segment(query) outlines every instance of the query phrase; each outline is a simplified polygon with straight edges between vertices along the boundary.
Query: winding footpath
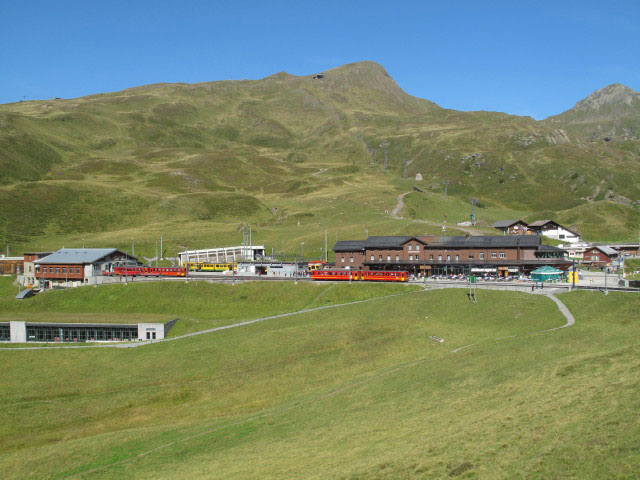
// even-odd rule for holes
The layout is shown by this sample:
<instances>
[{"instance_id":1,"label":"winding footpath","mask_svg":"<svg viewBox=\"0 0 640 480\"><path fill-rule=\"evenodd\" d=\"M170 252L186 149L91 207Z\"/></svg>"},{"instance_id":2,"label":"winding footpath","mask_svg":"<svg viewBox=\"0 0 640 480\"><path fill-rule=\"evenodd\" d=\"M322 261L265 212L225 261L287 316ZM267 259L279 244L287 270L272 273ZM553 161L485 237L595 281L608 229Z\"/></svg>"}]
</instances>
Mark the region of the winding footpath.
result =
<instances>
[{"instance_id":1,"label":"winding footpath","mask_svg":"<svg viewBox=\"0 0 640 480\"><path fill-rule=\"evenodd\" d=\"M78 478L121 465L126 464L174 446L236 426L253 422L261 419L278 416L325 398L333 396L405 369L418 366L432 357L426 356L420 358L394 365L378 370L363 378L356 379L344 385L336 387L309 399L277 409L221 425L217 424L206 426L207 423L220 421L217 417L204 420L204 430L183 437L120 460L103 464L87 470L75 473L63 478ZM272 318L279 318L309 311L313 311L370 301L385 297L375 298L335 305L321 307L262 318L227 326L177 337L171 340L248 324L254 323ZM545 330L533 332L525 335L531 335L554 331L574 325L575 319L566 306L551 292L545 295L555 302L567 321L564 325ZM453 353L479 344L475 343L454 349L449 353ZM429 291L425 289L412 292L390 295L390 297ZM495 341L518 337L517 335L498 338L489 341Z\"/></svg>"},{"instance_id":2,"label":"winding footpath","mask_svg":"<svg viewBox=\"0 0 640 480\"><path fill-rule=\"evenodd\" d=\"M558 327L528 333L523 335L534 335L542 333L554 331L572 326L575 324L575 319L565 304L552 293L549 293L545 295L556 303L560 312L562 313L566 320L565 324ZM481 342L465 345L450 351L453 353L478 345L482 343L499 341L517 337L522 335L512 335L488 340Z\"/></svg>"},{"instance_id":3,"label":"winding footpath","mask_svg":"<svg viewBox=\"0 0 640 480\"><path fill-rule=\"evenodd\" d=\"M244 326L269 320L328 309L336 308L368 302L383 299L412 294L428 292L427 288L412 291L376 297L338 304L328 305L268 316L213 328L164 339L152 341L145 341L134 343L113 344L105 345L54 346L44 347L30 347L0 348L0 351L29 350L43 350L60 349L64 348L69 349L94 348L135 348L147 345L155 344L177 340L200 335ZM326 292L326 291L317 296L316 300Z\"/></svg>"},{"instance_id":4,"label":"winding footpath","mask_svg":"<svg viewBox=\"0 0 640 480\"><path fill-rule=\"evenodd\" d=\"M441 227L446 225L443 223L434 221L419 219L407 219L401 216L400 212L404 206L404 200L405 196L413 192L409 191L401 194L396 197L396 204L389 214L394 220L406 220L415 223L419 223L427 225ZM447 226L451 228L463 231L472 235L482 235L482 232L472 227L468 227L460 226L454 223Z\"/></svg>"},{"instance_id":5,"label":"winding footpath","mask_svg":"<svg viewBox=\"0 0 640 480\"><path fill-rule=\"evenodd\" d=\"M419 290L388 295L343 303L303 309L296 311L262 317L259 318L213 328L155 341L145 341L134 343L113 344L105 345L80 345L76 346L70 345L39 347L30 347L0 348L0 351L48 350L57 349L115 348L135 348L143 346L173 341L219 331L240 327L274 319L283 318L296 315L369 302L377 300L412 294L428 292L430 290L424 287ZM545 295L556 303L560 311L566 319L566 323L564 325L541 331L532 332L527 335L549 332L557 330L571 326L575 324L575 319L566 306L556 297L554 293L550 292ZM458 347L450 352L453 353L480 344L475 343ZM486 341L496 341L515 337L517 336L509 336ZM321 297L327 291L323 291L314 301ZM460 286L452 286L452 288L465 288Z\"/></svg>"}]
</instances>

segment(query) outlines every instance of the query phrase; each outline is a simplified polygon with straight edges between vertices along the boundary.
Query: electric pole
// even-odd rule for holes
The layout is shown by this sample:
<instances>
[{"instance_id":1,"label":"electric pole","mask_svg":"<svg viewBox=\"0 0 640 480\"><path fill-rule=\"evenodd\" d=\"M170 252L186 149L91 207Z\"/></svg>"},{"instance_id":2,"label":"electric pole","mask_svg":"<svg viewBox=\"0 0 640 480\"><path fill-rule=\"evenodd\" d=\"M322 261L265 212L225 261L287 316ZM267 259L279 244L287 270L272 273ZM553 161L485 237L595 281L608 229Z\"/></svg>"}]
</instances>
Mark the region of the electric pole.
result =
<instances>
[{"instance_id":1,"label":"electric pole","mask_svg":"<svg viewBox=\"0 0 640 480\"><path fill-rule=\"evenodd\" d=\"M328 243L327 230L325 230L325 262L329 263L328 262Z\"/></svg>"},{"instance_id":2,"label":"electric pole","mask_svg":"<svg viewBox=\"0 0 640 480\"><path fill-rule=\"evenodd\" d=\"M449 180L445 180L441 183L444 185L444 198L447 199L448 199L448 185L450 185L450 181Z\"/></svg>"}]
</instances>

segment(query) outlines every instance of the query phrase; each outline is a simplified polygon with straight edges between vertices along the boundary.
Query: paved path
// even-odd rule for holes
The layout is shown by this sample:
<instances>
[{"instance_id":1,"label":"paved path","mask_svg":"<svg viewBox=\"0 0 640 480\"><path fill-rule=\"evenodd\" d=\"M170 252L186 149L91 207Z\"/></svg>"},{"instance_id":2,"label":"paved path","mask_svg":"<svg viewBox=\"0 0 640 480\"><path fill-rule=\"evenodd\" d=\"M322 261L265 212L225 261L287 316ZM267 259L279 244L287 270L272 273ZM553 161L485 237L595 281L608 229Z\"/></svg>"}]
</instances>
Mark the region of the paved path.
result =
<instances>
[{"instance_id":1,"label":"paved path","mask_svg":"<svg viewBox=\"0 0 640 480\"><path fill-rule=\"evenodd\" d=\"M560 311L566 319L566 323L561 326L539 331L532 332L524 335L531 335L553 331L569 327L575 324L575 319L564 303L556 297L554 293L547 293L546 296L556 303ZM484 343L491 341L498 341L517 337L521 335L514 335L510 336L507 336L466 345L459 347L451 351L451 353L455 353L461 350L465 349Z\"/></svg>"},{"instance_id":2,"label":"paved path","mask_svg":"<svg viewBox=\"0 0 640 480\"><path fill-rule=\"evenodd\" d=\"M248 325L269 320L328 309L358 304L388 298L406 295L426 292L426 289L412 291L354 301L340 304L329 305L268 316L213 328L155 341L145 341L133 343L127 343L103 345L58 346L34 347L0 348L0 351L29 350L48 350L65 348L69 349L92 348L135 348L148 345L172 341L195 336Z\"/></svg>"}]
</instances>

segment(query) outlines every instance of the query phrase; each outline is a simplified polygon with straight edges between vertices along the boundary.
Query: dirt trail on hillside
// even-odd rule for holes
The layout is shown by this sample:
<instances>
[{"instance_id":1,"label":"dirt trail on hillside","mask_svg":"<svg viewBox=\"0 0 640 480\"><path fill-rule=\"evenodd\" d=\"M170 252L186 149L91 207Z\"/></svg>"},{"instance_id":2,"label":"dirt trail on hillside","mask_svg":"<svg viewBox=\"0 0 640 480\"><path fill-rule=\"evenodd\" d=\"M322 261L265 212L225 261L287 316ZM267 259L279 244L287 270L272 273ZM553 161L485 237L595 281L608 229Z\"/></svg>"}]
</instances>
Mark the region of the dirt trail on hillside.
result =
<instances>
[{"instance_id":1,"label":"dirt trail on hillside","mask_svg":"<svg viewBox=\"0 0 640 480\"><path fill-rule=\"evenodd\" d=\"M413 193L410 191L398 195L396 199L397 201L396 205L390 213L390 215L393 219L400 220L408 220L415 223L419 223L432 226L436 226L441 227L447 225L444 223L427 220L413 219L407 219L401 216L400 215L400 211L405 207L404 201L404 197L410 193ZM467 227L459 226L456 224L449 224L448 226L455 229L463 231L472 235L483 235L483 233L477 229L472 227Z\"/></svg>"}]
</instances>

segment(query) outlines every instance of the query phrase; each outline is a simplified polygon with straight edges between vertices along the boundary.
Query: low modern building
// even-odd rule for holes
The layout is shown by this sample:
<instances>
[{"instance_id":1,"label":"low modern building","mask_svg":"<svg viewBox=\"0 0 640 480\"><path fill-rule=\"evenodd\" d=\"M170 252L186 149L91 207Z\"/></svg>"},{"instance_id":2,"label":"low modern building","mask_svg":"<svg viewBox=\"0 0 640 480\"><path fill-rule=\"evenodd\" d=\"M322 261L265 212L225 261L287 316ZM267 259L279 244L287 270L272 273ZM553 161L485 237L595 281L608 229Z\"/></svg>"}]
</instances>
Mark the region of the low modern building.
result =
<instances>
[{"instance_id":1,"label":"low modern building","mask_svg":"<svg viewBox=\"0 0 640 480\"><path fill-rule=\"evenodd\" d=\"M541 220L530 223L528 226L529 231L541 235L557 240L569 243L579 243L581 240L579 234L551 220Z\"/></svg>"},{"instance_id":2,"label":"low modern building","mask_svg":"<svg viewBox=\"0 0 640 480\"><path fill-rule=\"evenodd\" d=\"M528 230L528 224L521 220L503 220L492 223L492 227L497 229L501 231L506 235L523 235L527 234Z\"/></svg>"},{"instance_id":3,"label":"low modern building","mask_svg":"<svg viewBox=\"0 0 640 480\"><path fill-rule=\"evenodd\" d=\"M31 281L31 288L73 287L90 284L95 277L101 276L103 272L112 272L115 267L122 266L134 266L141 265L137 258L115 248L83 248L79 249L63 248L51 254L35 260L30 256L30 261L34 266L33 274L24 274L22 284L28 287L27 278Z\"/></svg>"},{"instance_id":4,"label":"low modern building","mask_svg":"<svg viewBox=\"0 0 640 480\"><path fill-rule=\"evenodd\" d=\"M462 236L448 237L426 236L415 237L407 236L394 236L372 237L362 241L338 241L334 247L336 267L355 270L404 270L416 275L421 273L426 275L483 273L501 276L528 273L537 268L546 265L566 270L572 263L564 258L564 251L555 247L541 244L540 236Z\"/></svg>"},{"instance_id":5,"label":"low modern building","mask_svg":"<svg viewBox=\"0 0 640 480\"><path fill-rule=\"evenodd\" d=\"M284 277L291 278L307 276L308 274L308 262L277 262L263 261L261 262L239 262L237 265L237 273L239 276L246 275L251 275L273 277Z\"/></svg>"},{"instance_id":6,"label":"low modern building","mask_svg":"<svg viewBox=\"0 0 640 480\"><path fill-rule=\"evenodd\" d=\"M617 259L619 255L616 250L608 246L594 246L585 250L583 257L583 263L588 264L595 266L603 266L610 265L614 259Z\"/></svg>"},{"instance_id":7,"label":"low modern building","mask_svg":"<svg viewBox=\"0 0 640 480\"><path fill-rule=\"evenodd\" d=\"M106 342L155 340L164 339L177 320L175 319L167 322L160 323L117 324L107 323L42 323L18 321L0 322L0 341L8 341L14 343L41 342Z\"/></svg>"},{"instance_id":8,"label":"low modern building","mask_svg":"<svg viewBox=\"0 0 640 480\"><path fill-rule=\"evenodd\" d=\"M262 245L258 246L250 245L237 246L183 251L178 253L179 257L180 265L183 266L188 262L226 263L230 262L247 261L253 261L262 260L265 256L265 247Z\"/></svg>"}]
</instances>

